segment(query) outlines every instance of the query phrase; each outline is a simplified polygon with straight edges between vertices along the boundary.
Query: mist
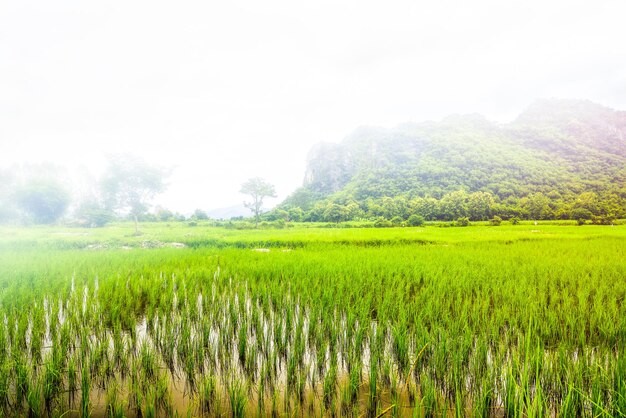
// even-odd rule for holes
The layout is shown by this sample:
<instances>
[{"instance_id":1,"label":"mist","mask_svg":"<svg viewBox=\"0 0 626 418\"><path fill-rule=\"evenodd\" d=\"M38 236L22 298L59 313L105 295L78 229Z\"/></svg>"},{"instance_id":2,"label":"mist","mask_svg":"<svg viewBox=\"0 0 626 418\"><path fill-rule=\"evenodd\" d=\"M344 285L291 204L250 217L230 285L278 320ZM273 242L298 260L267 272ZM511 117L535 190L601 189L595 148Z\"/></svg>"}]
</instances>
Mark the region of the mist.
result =
<instances>
[{"instance_id":1,"label":"mist","mask_svg":"<svg viewBox=\"0 0 626 418\"><path fill-rule=\"evenodd\" d=\"M537 98L585 98L616 109L626 109L626 53L621 44L626 35L622 20L626 7L616 0L598 4L580 1L530 2L439 2L429 5L412 2L317 2L305 5L288 2L242 2L218 4L195 1L178 4L154 1L89 3L75 1L52 2L38 1L5 2L0 9L0 168L20 172L18 167L55 166L62 183L76 195L89 195L92 185L104 172L108 154L132 153L153 164L171 169L166 189L153 203L186 214L197 210L240 205L245 198L238 190L248 178L259 176L276 186L277 197L266 201L268 208L280 202L302 184L309 150L318 142L339 142L361 125L391 127L409 121L438 120L450 114L479 113L494 121L508 122Z\"/></svg>"}]
</instances>

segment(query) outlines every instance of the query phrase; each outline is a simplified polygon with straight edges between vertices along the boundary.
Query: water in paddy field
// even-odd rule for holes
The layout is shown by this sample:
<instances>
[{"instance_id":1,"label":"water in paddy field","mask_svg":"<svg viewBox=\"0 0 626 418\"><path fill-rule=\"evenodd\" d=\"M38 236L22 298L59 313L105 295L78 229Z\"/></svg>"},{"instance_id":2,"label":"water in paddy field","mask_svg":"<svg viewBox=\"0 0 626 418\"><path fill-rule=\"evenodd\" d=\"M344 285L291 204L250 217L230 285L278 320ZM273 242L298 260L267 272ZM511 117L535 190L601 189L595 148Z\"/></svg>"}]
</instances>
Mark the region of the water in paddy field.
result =
<instances>
[{"instance_id":1,"label":"water in paddy field","mask_svg":"<svg viewBox=\"0 0 626 418\"><path fill-rule=\"evenodd\" d=\"M158 292L147 294L124 278L110 288L96 280L91 286L72 286L65 298L48 298L33 306L25 324L5 316L3 335L9 335L8 353L28 353L18 360L27 372L31 392L17 387L8 396L10 406L16 410L35 410L52 416L54 411L67 411L66 416L81 416L86 409L93 416L106 416L116 411L128 416L230 415L233 410L249 415L319 415L374 416L384 413L401 417L432 413L447 415L472 412L482 405L490 416L504 415L512 386L526 390L515 394L518 403L558 389L538 386L533 374L535 366L560 374L559 364L579 364L583 361L608 366L612 353L589 350L556 351L531 347L532 340L515 340L506 332L502 341L487 341L475 336L465 341L442 333L427 341L392 324L356 316L348 310L319 311L288 292L276 297L251 292L246 282L221 278L218 270L201 292L182 279L161 275ZM39 410L33 396L40 395Z\"/></svg>"}]
</instances>

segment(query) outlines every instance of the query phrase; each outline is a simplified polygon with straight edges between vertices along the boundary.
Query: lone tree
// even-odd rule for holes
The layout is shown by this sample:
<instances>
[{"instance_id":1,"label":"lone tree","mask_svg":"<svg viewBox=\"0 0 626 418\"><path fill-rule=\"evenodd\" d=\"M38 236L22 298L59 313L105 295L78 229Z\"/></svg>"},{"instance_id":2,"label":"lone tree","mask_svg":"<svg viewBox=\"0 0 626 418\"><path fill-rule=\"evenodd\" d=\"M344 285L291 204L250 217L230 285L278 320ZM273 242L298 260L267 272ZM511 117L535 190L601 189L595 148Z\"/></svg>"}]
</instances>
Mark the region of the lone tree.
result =
<instances>
[{"instance_id":1,"label":"lone tree","mask_svg":"<svg viewBox=\"0 0 626 418\"><path fill-rule=\"evenodd\" d=\"M248 180L242 184L240 193L251 195L252 201L250 202L244 202L244 206L252 211L255 217L255 226L258 227L259 219L264 197L276 197L276 192L273 185L258 177L256 177Z\"/></svg>"},{"instance_id":2,"label":"lone tree","mask_svg":"<svg viewBox=\"0 0 626 418\"><path fill-rule=\"evenodd\" d=\"M130 214L134 221L135 227L135 235L141 235L138 226L140 216L146 212L153 197L165 190L164 178L168 175L165 169L149 164L137 157L130 155L120 155L110 158L108 167L103 177L101 185L107 207L116 211Z\"/></svg>"}]
</instances>

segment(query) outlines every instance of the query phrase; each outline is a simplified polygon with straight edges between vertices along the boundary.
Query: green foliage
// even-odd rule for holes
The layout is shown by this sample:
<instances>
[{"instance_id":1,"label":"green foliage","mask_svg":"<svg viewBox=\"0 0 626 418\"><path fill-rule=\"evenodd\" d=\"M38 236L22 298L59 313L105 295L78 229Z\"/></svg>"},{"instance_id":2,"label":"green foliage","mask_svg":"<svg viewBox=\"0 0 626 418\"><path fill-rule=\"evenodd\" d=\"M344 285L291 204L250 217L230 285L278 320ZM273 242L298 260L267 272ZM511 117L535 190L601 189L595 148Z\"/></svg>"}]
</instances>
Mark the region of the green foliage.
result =
<instances>
[{"instance_id":1,"label":"green foliage","mask_svg":"<svg viewBox=\"0 0 626 418\"><path fill-rule=\"evenodd\" d=\"M424 219L421 215L417 214L411 214L407 220L407 224L410 226L414 227L421 226L424 224Z\"/></svg>"},{"instance_id":2,"label":"green foliage","mask_svg":"<svg viewBox=\"0 0 626 418\"><path fill-rule=\"evenodd\" d=\"M175 216L173 212L167 209L161 208L156 212L156 219L162 222L165 222L173 220Z\"/></svg>"},{"instance_id":3,"label":"green foliage","mask_svg":"<svg viewBox=\"0 0 626 418\"><path fill-rule=\"evenodd\" d=\"M579 220L580 219L587 220L591 220L594 216L592 212L588 209L581 207L579 207L572 210L570 215L571 219Z\"/></svg>"},{"instance_id":4,"label":"green foliage","mask_svg":"<svg viewBox=\"0 0 626 418\"><path fill-rule=\"evenodd\" d=\"M304 211L299 207L294 207L296 208L290 208L288 212L288 216L291 221L297 222L301 222L303 219L304 215Z\"/></svg>"},{"instance_id":5,"label":"green foliage","mask_svg":"<svg viewBox=\"0 0 626 418\"><path fill-rule=\"evenodd\" d=\"M528 211L530 219L540 220L541 219L554 219L554 212L551 206L551 202L549 198L542 193L534 193L525 198L521 202L521 206Z\"/></svg>"},{"instance_id":6,"label":"green foliage","mask_svg":"<svg viewBox=\"0 0 626 418\"><path fill-rule=\"evenodd\" d=\"M78 220L79 224L90 227L102 227L111 222L115 219L115 214L110 210L108 210L99 204L94 202L85 202L78 208L74 214L74 217Z\"/></svg>"},{"instance_id":7,"label":"green foliage","mask_svg":"<svg viewBox=\"0 0 626 418\"><path fill-rule=\"evenodd\" d=\"M276 209L264 215L264 219L271 221L275 221L280 220L286 222L290 220L290 216L289 212L286 211L281 209Z\"/></svg>"},{"instance_id":8,"label":"green foliage","mask_svg":"<svg viewBox=\"0 0 626 418\"><path fill-rule=\"evenodd\" d=\"M388 220L383 217L380 217L376 219L374 223L374 227L379 228L384 228L391 227L393 226L392 222Z\"/></svg>"},{"instance_id":9,"label":"green foliage","mask_svg":"<svg viewBox=\"0 0 626 418\"><path fill-rule=\"evenodd\" d=\"M577 197L572 195L567 198L553 196L557 201L541 193L532 194L519 199L512 197L500 201L498 197L486 192L465 193L463 190L444 195L441 199L419 197L409 200L402 196L375 199L369 198L360 203L350 200L344 203L338 200L334 201L329 200L316 203L308 213L299 208L289 208L289 212L297 213L299 220L309 222L338 222L363 219L375 220L378 216L388 219L399 218L406 220L413 215L418 215L429 221L452 221L460 217L466 217L473 221L483 221L497 216L503 219L516 220L526 219L537 220L572 219L583 218L589 220L599 216L617 219L626 217L626 192L623 196L611 193L602 195L594 207L598 215L594 215L592 212L576 203Z\"/></svg>"},{"instance_id":10,"label":"green foliage","mask_svg":"<svg viewBox=\"0 0 626 418\"><path fill-rule=\"evenodd\" d=\"M490 224L490 225L494 226L498 226L501 224L502 220L503 219L498 216L494 216L493 218L489 220Z\"/></svg>"},{"instance_id":11,"label":"green foliage","mask_svg":"<svg viewBox=\"0 0 626 418\"><path fill-rule=\"evenodd\" d=\"M348 202L356 202L362 213L348 215L348 219L366 218L372 220L382 216L389 220L397 216L406 219L415 213L429 220L452 221L460 217L467 217L472 221L485 221L493 217L540 220L555 219L579 219L572 211L585 209L595 216L626 217L626 154L622 145L626 129L623 124L624 114L587 102L550 100L535 103L510 125L496 125L478 116L459 116L447 118L439 123L405 124L392 130L361 128L339 144L319 146L312 150L308 165L305 185L283 203L285 208L301 208L305 213L303 220L316 222L321 220L317 207L330 202L348 207Z\"/></svg>"},{"instance_id":12,"label":"green foliage","mask_svg":"<svg viewBox=\"0 0 626 418\"><path fill-rule=\"evenodd\" d=\"M324 210L322 216L322 220L328 222L334 222L336 223L347 220L348 216L348 212L345 207L334 203L329 203Z\"/></svg>"},{"instance_id":13,"label":"green foliage","mask_svg":"<svg viewBox=\"0 0 626 418\"><path fill-rule=\"evenodd\" d=\"M616 220L615 216L608 214L610 215L604 215L594 216L592 220L594 224L599 225L613 225Z\"/></svg>"},{"instance_id":14,"label":"green foliage","mask_svg":"<svg viewBox=\"0 0 626 418\"><path fill-rule=\"evenodd\" d=\"M209 218L206 212L200 209L196 209L193 214L192 217L196 220L202 221L203 220L208 220Z\"/></svg>"},{"instance_id":15,"label":"green foliage","mask_svg":"<svg viewBox=\"0 0 626 418\"><path fill-rule=\"evenodd\" d=\"M466 227L470 225L470 221L469 218L465 217L459 217L455 222L455 226Z\"/></svg>"},{"instance_id":16,"label":"green foliage","mask_svg":"<svg viewBox=\"0 0 626 418\"><path fill-rule=\"evenodd\" d=\"M33 180L17 190L15 198L18 205L22 210L29 214L32 220L37 223L52 223L59 219L65 212L71 201L71 197L64 187L57 182L45 180Z\"/></svg>"}]
</instances>

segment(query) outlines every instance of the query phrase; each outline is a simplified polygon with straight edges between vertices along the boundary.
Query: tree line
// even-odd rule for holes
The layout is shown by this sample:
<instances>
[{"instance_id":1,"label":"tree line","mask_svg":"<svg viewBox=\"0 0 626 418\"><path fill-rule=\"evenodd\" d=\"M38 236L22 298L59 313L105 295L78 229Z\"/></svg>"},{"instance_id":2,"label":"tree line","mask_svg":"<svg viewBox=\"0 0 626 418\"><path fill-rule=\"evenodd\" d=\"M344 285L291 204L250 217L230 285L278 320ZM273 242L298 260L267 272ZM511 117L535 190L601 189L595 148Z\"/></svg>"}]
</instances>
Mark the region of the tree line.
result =
<instances>
[{"instance_id":1,"label":"tree line","mask_svg":"<svg viewBox=\"0 0 626 418\"><path fill-rule=\"evenodd\" d=\"M404 196L373 198L367 198L361 201L351 200L331 200L319 201L306 210L299 206L285 205L267 215L268 219L282 218L293 221L314 222L339 222L359 220L372 220L383 219L396 223L405 222L414 215L428 221L453 221L463 218L473 221L486 221L496 217L505 220L515 219L534 220L575 220L590 221L607 225L616 219L626 218L626 195L613 192L598 193L594 192L584 192L580 194L563 196L557 191L546 194L539 192L520 197L512 196L506 199L500 199L497 195L482 191L470 193L463 190L458 190L444 195L439 199L432 197L417 197L410 199Z\"/></svg>"},{"instance_id":2,"label":"tree line","mask_svg":"<svg viewBox=\"0 0 626 418\"><path fill-rule=\"evenodd\" d=\"M10 170L0 171L0 223L39 224L49 224L64 219L66 224L78 226L99 227L117 219L134 221L135 234L140 235L139 222L146 221L164 222L175 221L188 221L192 223L210 219L204 210L198 209L189 217L162 207L152 208L152 201L155 196L165 191L169 170L149 163L138 157L127 154L109 156L106 168L99 178L88 181L88 191L77 198L73 196L72 189L63 170L52 165L46 164L38 166L14 167ZM254 177L242 184L240 193L248 195L252 200L244 202L244 206L251 210L255 227L259 224L263 211L263 202L266 197L276 197L276 193L273 185L258 177ZM69 218L63 218L69 213Z\"/></svg>"},{"instance_id":3,"label":"tree line","mask_svg":"<svg viewBox=\"0 0 626 418\"><path fill-rule=\"evenodd\" d=\"M85 175L87 186L76 199L73 186L62 169L49 164L34 166L16 167L0 172L0 222L6 223L37 224L55 223L69 212L75 224L83 226L102 226L119 217L131 219L135 225L135 232L139 233L138 224L141 218L149 209L153 197L165 190L165 181L169 170L146 162L140 158L127 154L110 156L106 168L100 178L95 179Z\"/></svg>"},{"instance_id":4,"label":"tree line","mask_svg":"<svg viewBox=\"0 0 626 418\"><path fill-rule=\"evenodd\" d=\"M419 225L425 221L455 221L460 225L470 221L492 221L495 225L501 220L574 220L584 223L589 221L600 224L611 224L614 220L626 218L626 189L620 189L582 192L578 194L554 191L548 193L536 192L521 196L502 197L486 191L469 192L457 189L438 198L430 196L408 197L404 195L365 198L361 200L340 197L321 199L302 188L276 208L263 213L263 198L276 196L274 186L257 176L243 183L240 192L249 196L251 200L243 203L250 209L255 228L261 221L278 222L316 222L337 223L349 221L369 221L381 226L406 225ZM189 217L162 207L150 212L152 198L165 190L168 170L149 164L137 157L123 155L111 158L102 176L93 182L89 194L74 202L70 191L57 176L52 175L49 166L12 178L8 172L0 172L0 222L53 223L66 214L71 205L72 222L79 226L102 226L115 219L133 220L138 235L140 221L200 221L209 219L205 211L198 209Z\"/></svg>"}]
</instances>

